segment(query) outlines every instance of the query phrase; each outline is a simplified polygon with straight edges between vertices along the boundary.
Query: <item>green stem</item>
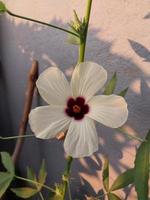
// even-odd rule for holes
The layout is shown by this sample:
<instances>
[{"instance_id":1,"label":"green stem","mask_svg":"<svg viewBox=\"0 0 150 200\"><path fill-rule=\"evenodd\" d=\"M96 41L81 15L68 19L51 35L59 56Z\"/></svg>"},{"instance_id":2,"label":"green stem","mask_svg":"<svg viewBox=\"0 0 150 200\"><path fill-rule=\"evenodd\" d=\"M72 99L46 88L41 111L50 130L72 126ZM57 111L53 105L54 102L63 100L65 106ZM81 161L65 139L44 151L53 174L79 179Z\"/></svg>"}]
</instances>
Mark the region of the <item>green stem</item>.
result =
<instances>
[{"instance_id":1,"label":"green stem","mask_svg":"<svg viewBox=\"0 0 150 200\"><path fill-rule=\"evenodd\" d=\"M86 42L87 38L88 30L89 23L91 10L92 2L92 0L87 0L87 4L85 16L84 21L85 19L85 26L86 24L85 28L83 38L81 36L80 40L79 53L78 63L83 62L85 57ZM64 189L63 198L61 199L65 200L66 194L68 187L69 178L71 169L71 166L73 159L70 155L67 159L67 167L63 176L64 185Z\"/></svg>"},{"instance_id":2,"label":"green stem","mask_svg":"<svg viewBox=\"0 0 150 200\"><path fill-rule=\"evenodd\" d=\"M40 195L41 200L44 200L44 198L41 192L39 192L39 197Z\"/></svg>"},{"instance_id":3,"label":"green stem","mask_svg":"<svg viewBox=\"0 0 150 200\"><path fill-rule=\"evenodd\" d=\"M15 178L20 180L25 181L30 183L35 184L35 186L39 185L40 186L54 193L55 193L55 190L46 185L42 184L32 180L25 178L15 175Z\"/></svg>"},{"instance_id":4,"label":"green stem","mask_svg":"<svg viewBox=\"0 0 150 200\"><path fill-rule=\"evenodd\" d=\"M71 170L71 166L73 159L71 156L68 156L67 160L67 164L66 169L63 175L64 189L63 196L63 200L65 200L66 192L67 192L69 179Z\"/></svg>"},{"instance_id":5,"label":"green stem","mask_svg":"<svg viewBox=\"0 0 150 200\"><path fill-rule=\"evenodd\" d=\"M79 54L79 59L78 61L79 63L84 61L85 55L86 44L88 31L90 17L92 4L92 0L87 0L87 5L84 19L85 21L85 27L84 34L83 38L80 39Z\"/></svg>"},{"instance_id":6,"label":"green stem","mask_svg":"<svg viewBox=\"0 0 150 200\"><path fill-rule=\"evenodd\" d=\"M18 136L4 137L0 136L0 140L9 140L21 138L25 138L36 137L33 135L21 135L23 136Z\"/></svg>"},{"instance_id":7,"label":"green stem","mask_svg":"<svg viewBox=\"0 0 150 200\"><path fill-rule=\"evenodd\" d=\"M68 188L69 200L72 200L71 192L70 185L70 181L68 179Z\"/></svg>"},{"instance_id":8,"label":"green stem","mask_svg":"<svg viewBox=\"0 0 150 200\"><path fill-rule=\"evenodd\" d=\"M26 17L12 13L11 11L7 10L7 13L12 16L15 17L30 21L44 25L57 29L68 33L73 35L77 37L79 37L79 35L66 29L62 28L58 26L57 26L47 23L37 20Z\"/></svg>"},{"instance_id":9,"label":"green stem","mask_svg":"<svg viewBox=\"0 0 150 200\"><path fill-rule=\"evenodd\" d=\"M131 139L134 139L140 142L147 142L147 140L140 138L136 136L130 134L123 130L123 128L118 128L116 129L127 137Z\"/></svg>"}]
</instances>

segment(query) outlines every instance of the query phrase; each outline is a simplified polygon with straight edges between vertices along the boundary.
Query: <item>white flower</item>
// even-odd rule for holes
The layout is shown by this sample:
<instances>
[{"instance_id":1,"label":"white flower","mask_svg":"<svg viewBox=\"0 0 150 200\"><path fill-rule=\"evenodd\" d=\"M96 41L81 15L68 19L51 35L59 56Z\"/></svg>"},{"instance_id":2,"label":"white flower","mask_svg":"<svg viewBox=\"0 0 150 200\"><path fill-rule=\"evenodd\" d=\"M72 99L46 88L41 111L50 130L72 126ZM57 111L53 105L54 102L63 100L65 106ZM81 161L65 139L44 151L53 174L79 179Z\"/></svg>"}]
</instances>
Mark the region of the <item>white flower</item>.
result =
<instances>
[{"instance_id":1,"label":"white flower","mask_svg":"<svg viewBox=\"0 0 150 200\"><path fill-rule=\"evenodd\" d=\"M95 120L107 126L112 128L116 128L122 126L126 122L128 115L127 103L122 97L115 95L100 95L94 96L103 86L107 79L107 73L105 69L99 65L95 63L91 62L84 62L78 65L77 65L73 73L70 85L62 72L56 67L51 67L44 71L39 77L37 81L37 87L41 96L49 105L47 106L42 106L32 110L29 116L29 121L32 130L38 138L47 139L54 138L59 132L68 130L66 136L64 143L64 147L67 154L73 157L80 157L89 156L98 150L98 138L95 126L94 120Z\"/></svg>"}]
</instances>

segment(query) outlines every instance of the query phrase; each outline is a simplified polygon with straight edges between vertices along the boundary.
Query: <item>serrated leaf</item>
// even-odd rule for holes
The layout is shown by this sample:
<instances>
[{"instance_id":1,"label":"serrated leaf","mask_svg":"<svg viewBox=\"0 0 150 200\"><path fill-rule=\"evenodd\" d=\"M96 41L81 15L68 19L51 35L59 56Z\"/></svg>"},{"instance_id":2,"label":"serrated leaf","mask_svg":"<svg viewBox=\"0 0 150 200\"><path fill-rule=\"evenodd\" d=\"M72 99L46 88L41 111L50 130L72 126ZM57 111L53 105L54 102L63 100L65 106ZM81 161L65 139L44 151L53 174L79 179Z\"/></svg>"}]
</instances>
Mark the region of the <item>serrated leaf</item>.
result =
<instances>
[{"instance_id":1,"label":"serrated leaf","mask_svg":"<svg viewBox=\"0 0 150 200\"><path fill-rule=\"evenodd\" d=\"M137 152L135 162L135 180L134 178L135 184L135 188L137 193L138 199L139 200L147 200L148 198L148 189L149 171L149 166L150 162L149 158L150 150L150 129L149 131L146 138L147 142L143 142L140 146Z\"/></svg>"},{"instance_id":2,"label":"serrated leaf","mask_svg":"<svg viewBox=\"0 0 150 200\"><path fill-rule=\"evenodd\" d=\"M76 36L69 33L68 34L67 42L70 44L77 45L81 44L80 43L80 38ZM70 31L77 34L74 30L74 29L70 27L69 31Z\"/></svg>"},{"instance_id":3,"label":"serrated leaf","mask_svg":"<svg viewBox=\"0 0 150 200\"><path fill-rule=\"evenodd\" d=\"M10 157L9 153L5 152L1 152L1 157L2 163L9 173L10 171L11 174L15 174L15 170L13 162L11 156Z\"/></svg>"},{"instance_id":4,"label":"serrated leaf","mask_svg":"<svg viewBox=\"0 0 150 200\"><path fill-rule=\"evenodd\" d=\"M102 174L103 178L103 185L106 191L108 192L109 190L109 161L106 157L105 159L104 166Z\"/></svg>"},{"instance_id":5,"label":"serrated leaf","mask_svg":"<svg viewBox=\"0 0 150 200\"><path fill-rule=\"evenodd\" d=\"M112 193L108 193L108 200L121 200L120 197L119 198L116 194Z\"/></svg>"},{"instance_id":6,"label":"serrated leaf","mask_svg":"<svg viewBox=\"0 0 150 200\"><path fill-rule=\"evenodd\" d=\"M128 87L126 88L119 93L118 95L124 97L125 97L128 91Z\"/></svg>"},{"instance_id":7,"label":"serrated leaf","mask_svg":"<svg viewBox=\"0 0 150 200\"><path fill-rule=\"evenodd\" d=\"M117 178L113 183L110 189L110 191L114 191L119 189L124 188L130 184L134 183L134 169L130 169L126 171L117 177Z\"/></svg>"},{"instance_id":8,"label":"serrated leaf","mask_svg":"<svg viewBox=\"0 0 150 200\"><path fill-rule=\"evenodd\" d=\"M16 196L26 199L31 197L35 195L38 191L32 188L24 187L20 188L12 188L11 191L16 194Z\"/></svg>"},{"instance_id":9,"label":"serrated leaf","mask_svg":"<svg viewBox=\"0 0 150 200\"><path fill-rule=\"evenodd\" d=\"M116 87L117 81L117 76L116 72L115 72L111 79L106 86L105 89L103 93L105 95L109 95L113 94L114 91Z\"/></svg>"},{"instance_id":10,"label":"serrated leaf","mask_svg":"<svg viewBox=\"0 0 150 200\"><path fill-rule=\"evenodd\" d=\"M5 172L0 172L0 198L1 198L8 188L11 183L13 179L13 175L9 173Z\"/></svg>"},{"instance_id":11,"label":"serrated leaf","mask_svg":"<svg viewBox=\"0 0 150 200\"><path fill-rule=\"evenodd\" d=\"M32 168L28 167L27 170L27 178L33 181L37 182L36 174L35 173ZM30 186L35 187L35 184L31 183L28 183Z\"/></svg>"},{"instance_id":12,"label":"serrated leaf","mask_svg":"<svg viewBox=\"0 0 150 200\"><path fill-rule=\"evenodd\" d=\"M5 4L1 1L0 2L0 13L3 13L7 11Z\"/></svg>"},{"instance_id":13,"label":"serrated leaf","mask_svg":"<svg viewBox=\"0 0 150 200\"><path fill-rule=\"evenodd\" d=\"M41 166L39 173L38 178L39 183L43 185L45 183L47 175L46 168L45 160L43 160ZM41 186L38 186L39 189L41 189Z\"/></svg>"}]
</instances>

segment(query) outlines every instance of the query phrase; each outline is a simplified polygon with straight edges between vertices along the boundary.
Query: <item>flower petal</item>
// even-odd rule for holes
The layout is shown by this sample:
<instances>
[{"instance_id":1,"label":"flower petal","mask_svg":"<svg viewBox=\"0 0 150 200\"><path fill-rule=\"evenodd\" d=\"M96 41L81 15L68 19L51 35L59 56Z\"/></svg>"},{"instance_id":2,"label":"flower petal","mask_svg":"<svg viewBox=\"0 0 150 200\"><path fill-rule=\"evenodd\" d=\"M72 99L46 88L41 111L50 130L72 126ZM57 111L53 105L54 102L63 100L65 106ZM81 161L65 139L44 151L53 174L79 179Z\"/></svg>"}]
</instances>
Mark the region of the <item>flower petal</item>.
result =
<instances>
[{"instance_id":1,"label":"flower petal","mask_svg":"<svg viewBox=\"0 0 150 200\"><path fill-rule=\"evenodd\" d=\"M73 120L70 125L65 139L64 146L65 150L68 155L70 155L75 158L89 156L93 154L94 152L98 150L98 139L94 122L93 120L87 117L85 117L85 118L79 121Z\"/></svg>"},{"instance_id":2,"label":"flower petal","mask_svg":"<svg viewBox=\"0 0 150 200\"><path fill-rule=\"evenodd\" d=\"M49 104L58 105L63 105L65 104L68 97L71 96L71 90L70 86L63 73L56 67L50 67L42 73L40 75L38 79L36 84L40 94L45 101Z\"/></svg>"},{"instance_id":3,"label":"flower petal","mask_svg":"<svg viewBox=\"0 0 150 200\"><path fill-rule=\"evenodd\" d=\"M116 128L121 126L126 122L128 115L127 103L126 102L124 98L116 95L108 95L110 96L102 95L97 95L99 96L94 96L88 103L90 108L90 112L86 115L89 117L107 126L112 128Z\"/></svg>"},{"instance_id":4,"label":"flower petal","mask_svg":"<svg viewBox=\"0 0 150 200\"><path fill-rule=\"evenodd\" d=\"M73 90L73 95L76 97L81 96L86 97L86 101L87 101L97 92L102 88L105 83L107 79L107 73L105 69L101 66L95 63L91 62L83 62L76 66L75 70L74 70L71 82L72 92Z\"/></svg>"},{"instance_id":5,"label":"flower petal","mask_svg":"<svg viewBox=\"0 0 150 200\"><path fill-rule=\"evenodd\" d=\"M71 120L66 116L64 112L64 108L61 106L40 106L42 107L37 107L37 108L32 110L29 115L29 122L32 130L35 134L36 137L43 139L47 139L55 137L58 133L62 131L66 131L68 128Z\"/></svg>"}]
</instances>

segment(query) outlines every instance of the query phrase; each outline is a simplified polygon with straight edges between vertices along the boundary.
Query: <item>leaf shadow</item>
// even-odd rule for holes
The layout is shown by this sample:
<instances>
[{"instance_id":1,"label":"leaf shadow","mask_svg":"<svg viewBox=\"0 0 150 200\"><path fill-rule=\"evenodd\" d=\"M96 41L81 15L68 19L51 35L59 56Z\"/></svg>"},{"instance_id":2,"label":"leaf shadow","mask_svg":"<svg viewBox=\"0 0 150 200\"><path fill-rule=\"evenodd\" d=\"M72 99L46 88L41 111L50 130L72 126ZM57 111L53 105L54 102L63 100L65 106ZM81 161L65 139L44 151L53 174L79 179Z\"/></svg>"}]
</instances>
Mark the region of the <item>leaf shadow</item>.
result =
<instances>
[{"instance_id":1,"label":"leaf shadow","mask_svg":"<svg viewBox=\"0 0 150 200\"><path fill-rule=\"evenodd\" d=\"M140 57L144 59L143 61L146 62L150 62L150 51L143 45L139 43L134 41L135 40L129 40L131 39L128 40L133 50L134 50L136 54L140 56Z\"/></svg>"}]
</instances>

